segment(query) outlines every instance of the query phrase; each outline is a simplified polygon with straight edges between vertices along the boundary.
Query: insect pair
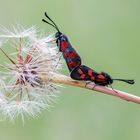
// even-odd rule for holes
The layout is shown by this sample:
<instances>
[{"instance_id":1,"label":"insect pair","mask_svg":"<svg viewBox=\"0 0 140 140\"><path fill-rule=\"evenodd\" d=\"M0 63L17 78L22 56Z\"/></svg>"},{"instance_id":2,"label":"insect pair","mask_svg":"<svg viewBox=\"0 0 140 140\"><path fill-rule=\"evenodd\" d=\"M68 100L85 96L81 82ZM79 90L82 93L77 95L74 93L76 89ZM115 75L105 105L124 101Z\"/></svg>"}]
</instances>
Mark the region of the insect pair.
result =
<instances>
[{"instance_id":1,"label":"insect pair","mask_svg":"<svg viewBox=\"0 0 140 140\"><path fill-rule=\"evenodd\" d=\"M114 80L122 81L127 83L130 84L134 84L134 80L124 79L114 79L108 74L104 72L99 73L88 67L84 65L82 65L81 59L79 55L69 42L68 37L61 32L53 20L45 13L45 15L48 20L42 19L42 21L54 27L57 31L55 34L56 41L57 45L59 48L59 50L62 54L67 64L68 70L69 68L71 78L75 80L83 80L89 82L94 82L96 85L107 86L112 84Z\"/></svg>"}]
</instances>

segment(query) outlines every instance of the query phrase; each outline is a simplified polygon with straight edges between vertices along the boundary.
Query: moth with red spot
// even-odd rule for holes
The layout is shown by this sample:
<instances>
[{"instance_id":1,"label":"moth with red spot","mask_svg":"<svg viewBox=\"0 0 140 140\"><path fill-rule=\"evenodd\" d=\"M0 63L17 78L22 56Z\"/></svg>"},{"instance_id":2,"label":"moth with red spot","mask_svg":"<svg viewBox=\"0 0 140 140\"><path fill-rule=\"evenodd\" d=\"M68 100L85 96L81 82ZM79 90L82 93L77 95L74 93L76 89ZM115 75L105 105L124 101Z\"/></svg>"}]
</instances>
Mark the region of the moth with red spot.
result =
<instances>
[{"instance_id":1,"label":"moth with red spot","mask_svg":"<svg viewBox=\"0 0 140 140\"><path fill-rule=\"evenodd\" d=\"M68 68L69 69L71 78L77 80L82 80L86 81L93 82L98 85L105 86L111 85L112 84L114 80L122 81L127 83L130 84L134 84L134 80L120 79L114 79L108 74L104 72L98 73L92 69L84 65L81 65L81 59L79 55L74 48L73 48L68 39L67 36L60 32L60 31L57 26L51 18L45 12L45 15L50 22L51 20L51 23L47 21L44 19L41 21L45 22L50 25L54 27L57 31L57 33L55 35L57 46L59 47L59 51L62 52L64 58L67 64Z\"/></svg>"},{"instance_id":2,"label":"moth with red spot","mask_svg":"<svg viewBox=\"0 0 140 140\"><path fill-rule=\"evenodd\" d=\"M81 65L81 59L79 55L76 51L72 46L67 37L67 36L60 32L60 31L57 26L52 19L48 16L46 12L45 11L45 15L50 22L51 20L51 23L47 21L44 19L41 21L45 22L50 25L54 27L57 31L57 33L55 35L57 46L59 47L59 51L63 53L62 54L67 64L68 68L70 72L75 68L76 68L76 67Z\"/></svg>"},{"instance_id":3,"label":"moth with red spot","mask_svg":"<svg viewBox=\"0 0 140 140\"><path fill-rule=\"evenodd\" d=\"M76 80L81 80L94 82L96 85L107 86L112 84L114 80L122 81L127 83L130 84L134 84L134 80L120 79L114 79L108 74L104 72L99 73L88 67L84 65L81 65L72 70L72 72L70 74L71 78L75 79Z\"/></svg>"}]
</instances>

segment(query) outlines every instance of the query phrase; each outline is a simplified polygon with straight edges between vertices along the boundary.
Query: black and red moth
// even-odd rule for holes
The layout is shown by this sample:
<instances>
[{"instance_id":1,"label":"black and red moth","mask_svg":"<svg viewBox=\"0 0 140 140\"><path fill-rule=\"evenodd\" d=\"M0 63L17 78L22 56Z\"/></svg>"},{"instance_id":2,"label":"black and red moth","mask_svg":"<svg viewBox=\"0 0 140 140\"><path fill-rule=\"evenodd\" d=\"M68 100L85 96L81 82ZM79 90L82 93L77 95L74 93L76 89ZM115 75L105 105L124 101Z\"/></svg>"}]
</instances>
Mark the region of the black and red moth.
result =
<instances>
[{"instance_id":1,"label":"black and red moth","mask_svg":"<svg viewBox=\"0 0 140 140\"><path fill-rule=\"evenodd\" d=\"M105 86L111 85L112 84L114 80L122 81L127 83L130 84L134 84L134 80L124 79L114 79L108 74L104 72L99 73L88 67L84 65L82 65L80 56L79 55L76 51L72 46L69 41L67 36L60 32L59 28L57 26L52 19L48 16L46 12L45 13L46 18L50 21L48 21L44 19L42 19L42 21L54 27L57 31L55 35L57 46L59 47L59 51L62 52L64 58L66 62L68 69L69 69L71 78L75 80L82 80L86 81L93 82L98 85Z\"/></svg>"},{"instance_id":2,"label":"black and red moth","mask_svg":"<svg viewBox=\"0 0 140 140\"><path fill-rule=\"evenodd\" d=\"M62 54L67 64L67 66L70 72L76 67L81 65L81 59L79 55L74 48L73 48L68 39L67 36L60 32L60 31L57 26L47 14L46 12L45 15L47 18L48 19L52 22L51 23L43 19L43 22L45 22L54 27L57 31L57 33L55 35L57 46L59 47L59 51L63 53Z\"/></svg>"},{"instance_id":3,"label":"black and red moth","mask_svg":"<svg viewBox=\"0 0 140 140\"><path fill-rule=\"evenodd\" d=\"M79 65L81 66L77 67L74 69L73 70L70 74L71 78L76 79L74 80L78 80L91 81L95 83L95 84L104 86L111 85L113 82L113 80L117 80L125 82L129 84L134 84L134 80L120 79L114 79L108 74L104 72L99 73L88 67L84 65Z\"/></svg>"}]
</instances>

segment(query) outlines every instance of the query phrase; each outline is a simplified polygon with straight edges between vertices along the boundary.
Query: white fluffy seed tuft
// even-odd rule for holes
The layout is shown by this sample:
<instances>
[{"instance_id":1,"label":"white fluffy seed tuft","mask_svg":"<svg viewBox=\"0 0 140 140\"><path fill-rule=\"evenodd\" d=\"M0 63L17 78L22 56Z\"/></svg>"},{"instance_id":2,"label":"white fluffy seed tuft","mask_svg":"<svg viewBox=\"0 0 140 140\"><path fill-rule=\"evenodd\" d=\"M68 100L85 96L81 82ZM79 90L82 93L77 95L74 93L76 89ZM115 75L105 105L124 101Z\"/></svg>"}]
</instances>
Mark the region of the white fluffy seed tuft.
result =
<instances>
[{"instance_id":1,"label":"white fluffy seed tuft","mask_svg":"<svg viewBox=\"0 0 140 140\"><path fill-rule=\"evenodd\" d=\"M35 117L39 115L41 111L49 107L53 101L53 98L57 97L57 90L56 90L59 85L50 82L54 73L58 73L58 71L61 67L60 56L58 52L58 48L54 42L54 34L46 37L38 37L37 31L35 27L30 27L32 28L25 29L21 26L16 27L18 28L13 27L14 31L10 31L4 27L0 35L0 92L0 116L5 119L16 120L14 119L20 116L24 122L24 117ZM39 76L41 74L47 74L48 78L48 82L43 82Z\"/></svg>"}]
</instances>

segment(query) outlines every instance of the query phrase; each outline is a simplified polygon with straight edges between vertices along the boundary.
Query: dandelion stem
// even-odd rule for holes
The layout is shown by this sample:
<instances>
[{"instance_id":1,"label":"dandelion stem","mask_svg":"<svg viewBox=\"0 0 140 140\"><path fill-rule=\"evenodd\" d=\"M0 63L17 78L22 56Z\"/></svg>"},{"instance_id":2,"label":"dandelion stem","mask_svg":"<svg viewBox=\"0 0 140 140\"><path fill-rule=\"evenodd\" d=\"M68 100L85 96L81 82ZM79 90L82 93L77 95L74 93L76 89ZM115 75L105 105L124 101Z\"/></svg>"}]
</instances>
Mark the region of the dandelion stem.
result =
<instances>
[{"instance_id":1,"label":"dandelion stem","mask_svg":"<svg viewBox=\"0 0 140 140\"><path fill-rule=\"evenodd\" d=\"M86 83L88 82L82 81L74 80L67 76L59 74L54 74L52 80L51 78L51 82L59 84L63 84L79 87L92 90L96 91L109 95L115 96L127 101L133 102L139 104L140 104L140 97L138 96L133 95L129 93L124 92L119 90L113 89L113 90L110 88L104 86L100 86L96 85L92 82L88 84ZM48 76L46 74L42 74L41 76L40 74L40 78L45 82L49 81L48 80Z\"/></svg>"}]
</instances>

